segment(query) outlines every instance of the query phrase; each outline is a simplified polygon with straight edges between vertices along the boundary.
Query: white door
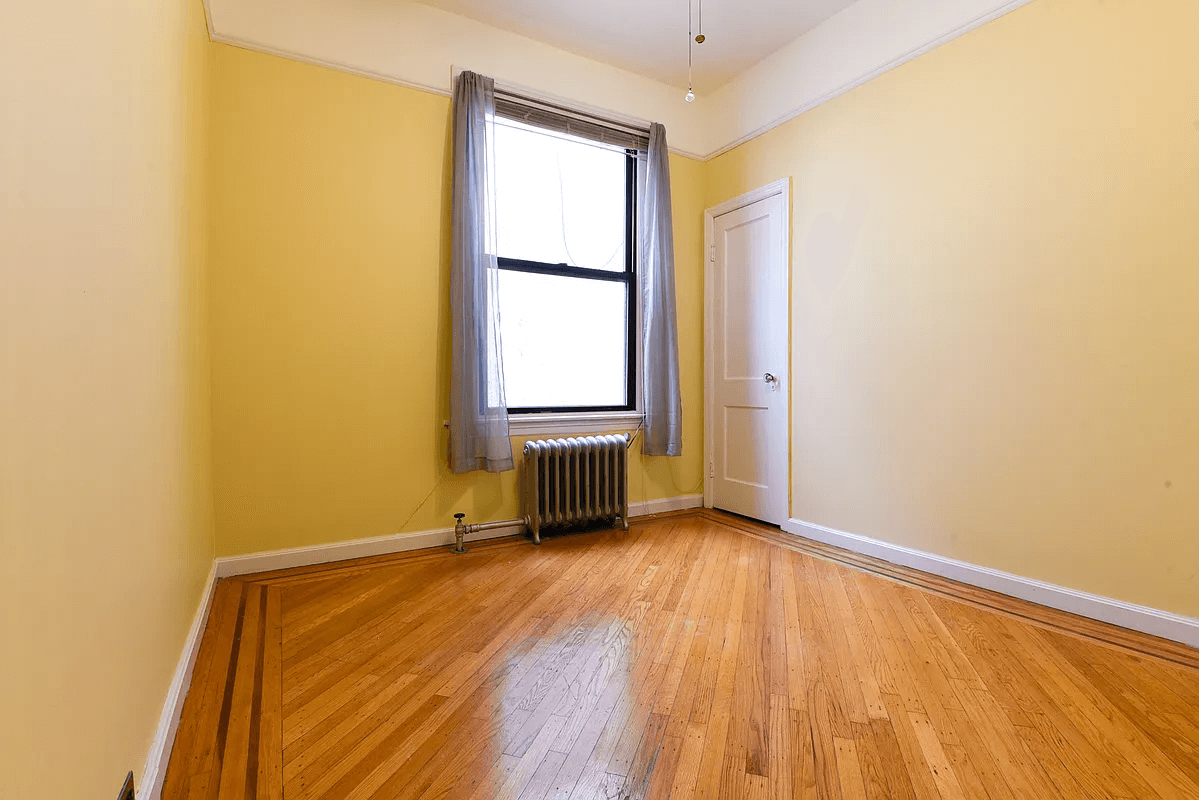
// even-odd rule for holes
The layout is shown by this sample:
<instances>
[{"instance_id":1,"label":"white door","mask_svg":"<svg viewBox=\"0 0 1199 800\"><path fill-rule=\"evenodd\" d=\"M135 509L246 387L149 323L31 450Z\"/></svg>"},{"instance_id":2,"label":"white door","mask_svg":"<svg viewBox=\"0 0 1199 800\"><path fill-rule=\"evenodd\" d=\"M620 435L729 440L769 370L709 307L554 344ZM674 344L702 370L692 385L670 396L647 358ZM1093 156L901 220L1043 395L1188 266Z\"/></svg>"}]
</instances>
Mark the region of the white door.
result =
<instances>
[{"instance_id":1,"label":"white door","mask_svg":"<svg viewBox=\"0 0 1199 800\"><path fill-rule=\"evenodd\" d=\"M788 397L788 279L787 270L788 228L786 183L771 195L772 186L754 194L766 196L738 207L737 200L712 211L709 292L711 351L709 386L711 410L709 454L710 498L714 507L775 524L782 524L787 517Z\"/></svg>"}]
</instances>

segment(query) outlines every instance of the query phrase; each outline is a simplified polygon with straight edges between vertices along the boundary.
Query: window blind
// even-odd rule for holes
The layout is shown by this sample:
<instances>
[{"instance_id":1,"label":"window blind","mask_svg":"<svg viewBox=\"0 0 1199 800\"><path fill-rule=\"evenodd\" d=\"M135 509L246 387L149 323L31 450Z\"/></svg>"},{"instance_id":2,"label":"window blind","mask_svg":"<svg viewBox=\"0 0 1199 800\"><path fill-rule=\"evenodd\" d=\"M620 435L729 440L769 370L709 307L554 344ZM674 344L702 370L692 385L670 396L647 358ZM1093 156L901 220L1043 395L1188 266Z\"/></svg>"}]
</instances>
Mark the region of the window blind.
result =
<instances>
[{"instance_id":1,"label":"window blind","mask_svg":"<svg viewBox=\"0 0 1199 800\"><path fill-rule=\"evenodd\" d=\"M499 116L561 133L627 149L646 151L648 147L648 128L644 130L589 114L565 108L546 102L503 91L497 87L495 93L495 114Z\"/></svg>"}]
</instances>

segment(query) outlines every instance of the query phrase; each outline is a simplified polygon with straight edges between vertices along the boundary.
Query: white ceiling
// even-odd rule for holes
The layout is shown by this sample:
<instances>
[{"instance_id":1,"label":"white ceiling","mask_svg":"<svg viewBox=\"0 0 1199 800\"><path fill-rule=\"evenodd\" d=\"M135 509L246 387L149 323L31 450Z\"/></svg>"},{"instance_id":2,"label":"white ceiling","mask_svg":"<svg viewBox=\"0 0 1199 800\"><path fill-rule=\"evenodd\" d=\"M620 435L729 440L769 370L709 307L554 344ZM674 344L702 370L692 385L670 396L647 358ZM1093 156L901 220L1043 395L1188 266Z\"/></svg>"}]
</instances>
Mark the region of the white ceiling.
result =
<instances>
[{"instance_id":1,"label":"white ceiling","mask_svg":"<svg viewBox=\"0 0 1199 800\"><path fill-rule=\"evenodd\" d=\"M687 45L688 41L687 0L467 0L416 0L424 4L466 17L602 62L678 87L687 86ZM702 0L704 44L693 46L695 92L708 94L851 4L855 0ZM693 27L698 27L701 0L692 0Z\"/></svg>"}]
</instances>

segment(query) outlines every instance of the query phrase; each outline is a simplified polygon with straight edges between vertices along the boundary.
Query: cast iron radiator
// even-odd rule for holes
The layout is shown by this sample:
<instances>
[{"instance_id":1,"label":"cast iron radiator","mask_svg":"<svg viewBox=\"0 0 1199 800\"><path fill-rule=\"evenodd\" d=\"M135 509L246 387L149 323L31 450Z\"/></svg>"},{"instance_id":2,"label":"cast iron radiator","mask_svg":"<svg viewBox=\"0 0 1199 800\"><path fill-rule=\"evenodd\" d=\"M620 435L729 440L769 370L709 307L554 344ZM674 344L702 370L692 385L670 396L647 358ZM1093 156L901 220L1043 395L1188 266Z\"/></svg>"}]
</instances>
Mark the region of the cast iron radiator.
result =
<instances>
[{"instance_id":1,"label":"cast iron radiator","mask_svg":"<svg viewBox=\"0 0 1199 800\"><path fill-rule=\"evenodd\" d=\"M525 514L535 542L540 543L540 528L576 525L603 519L619 519L626 531L628 527L628 435L620 435L529 441L524 444L525 470Z\"/></svg>"}]
</instances>

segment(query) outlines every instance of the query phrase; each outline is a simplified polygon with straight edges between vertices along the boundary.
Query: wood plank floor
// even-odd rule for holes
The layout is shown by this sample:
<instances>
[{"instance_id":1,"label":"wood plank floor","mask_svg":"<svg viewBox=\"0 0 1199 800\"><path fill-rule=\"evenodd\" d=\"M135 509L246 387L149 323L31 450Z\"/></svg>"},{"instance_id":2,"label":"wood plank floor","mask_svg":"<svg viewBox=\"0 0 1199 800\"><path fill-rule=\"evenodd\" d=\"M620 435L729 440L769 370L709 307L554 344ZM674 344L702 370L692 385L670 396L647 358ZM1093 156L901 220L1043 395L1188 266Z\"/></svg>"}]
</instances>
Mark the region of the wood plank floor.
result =
<instances>
[{"instance_id":1,"label":"wood plank floor","mask_svg":"<svg viewBox=\"0 0 1199 800\"><path fill-rule=\"evenodd\" d=\"M169 766L163 798L365 799L370 798L765 798L1041 800L1048 798L1199 799L1199 655L1193 650L855 556L718 513L692 512L637 521L629 529L550 537L540 548L518 538L474 545L464 557L436 550L226 580L219 583Z\"/></svg>"}]
</instances>

